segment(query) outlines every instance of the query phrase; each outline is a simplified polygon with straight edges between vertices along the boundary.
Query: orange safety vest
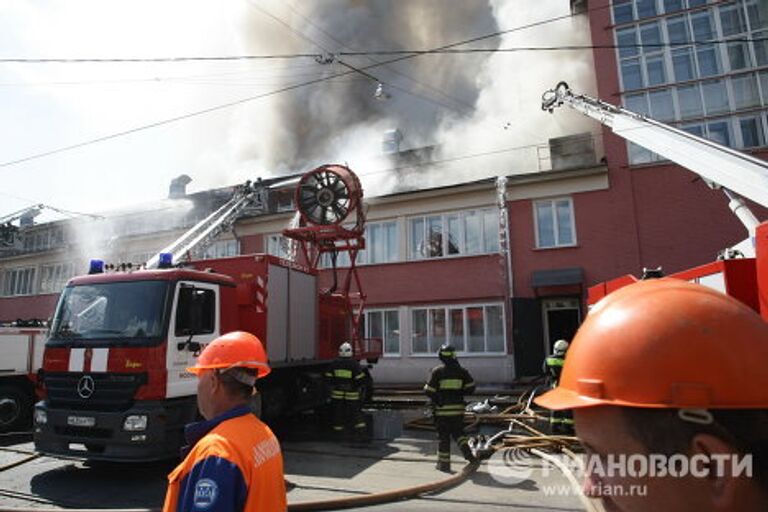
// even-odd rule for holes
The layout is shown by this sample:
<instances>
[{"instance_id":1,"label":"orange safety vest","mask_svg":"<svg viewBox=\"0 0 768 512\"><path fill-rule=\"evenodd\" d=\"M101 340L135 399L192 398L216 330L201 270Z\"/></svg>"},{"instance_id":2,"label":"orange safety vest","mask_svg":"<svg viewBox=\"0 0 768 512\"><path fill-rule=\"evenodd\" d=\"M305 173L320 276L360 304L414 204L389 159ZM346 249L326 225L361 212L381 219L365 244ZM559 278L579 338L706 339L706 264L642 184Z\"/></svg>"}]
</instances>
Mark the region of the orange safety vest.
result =
<instances>
[{"instance_id":1,"label":"orange safety vest","mask_svg":"<svg viewBox=\"0 0 768 512\"><path fill-rule=\"evenodd\" d=\"M210 422L214 427L195 443L188 455L168 476L169 484L162 512L189 512L194 511L219 512L238 511L283 512L287 507L283 462L279 443L270 429L244 407L229 411L217 425L217 418Z\"/></svg>"}]
</instances>

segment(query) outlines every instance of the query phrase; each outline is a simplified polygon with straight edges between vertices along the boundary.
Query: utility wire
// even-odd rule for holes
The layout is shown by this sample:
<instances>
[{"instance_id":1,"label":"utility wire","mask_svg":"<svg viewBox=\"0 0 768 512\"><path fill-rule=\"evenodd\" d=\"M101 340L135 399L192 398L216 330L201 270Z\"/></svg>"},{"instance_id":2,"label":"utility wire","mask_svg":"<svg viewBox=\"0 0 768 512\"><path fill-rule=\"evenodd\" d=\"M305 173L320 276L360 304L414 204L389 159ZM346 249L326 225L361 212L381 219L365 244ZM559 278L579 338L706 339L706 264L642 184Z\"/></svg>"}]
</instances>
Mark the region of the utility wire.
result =
<instances>
[{"instance_id":1,"label":"utility wire","mask_svg":"<svg viewBox=\"0 0 768 512\"><path fill-rule=\"evenodd\" d=\"M358 72L349 70L324 77L284 87L268 92L255 95L166 119L70 145L31 155L17 159L0 163L0 168L6 167L105 141L142 131L243 104L270 96L287 92L323 82L330 79L349 75ZM529 29L569 18L570 14L546 19L512 28L483 35L434 48L432 51L446 50L460 46L498 37L505 34ZM424 52L417 52L396 57L383 61L358 68L359 72L414 58L419 56Z\"/></svg>"}]
</instances>

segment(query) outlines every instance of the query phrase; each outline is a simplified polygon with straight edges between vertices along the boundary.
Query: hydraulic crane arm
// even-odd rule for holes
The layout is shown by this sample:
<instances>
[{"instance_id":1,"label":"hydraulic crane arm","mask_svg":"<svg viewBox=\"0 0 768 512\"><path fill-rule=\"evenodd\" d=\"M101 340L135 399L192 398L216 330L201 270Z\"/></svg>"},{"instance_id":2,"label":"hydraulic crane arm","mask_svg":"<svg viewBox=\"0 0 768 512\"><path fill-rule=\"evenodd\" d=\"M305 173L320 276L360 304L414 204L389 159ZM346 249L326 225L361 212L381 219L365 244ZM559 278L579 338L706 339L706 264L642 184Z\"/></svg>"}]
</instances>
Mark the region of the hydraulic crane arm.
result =
<instances>
[{"instance_id":1,"label":"hydraulic crane arm","mask_svg":"<svg viewBox=\"0 0 768 512\"><path fill-rule=\"evenodd\" d=\"M172 255L172 264L176 264L182 256L194 250L199 251L203 250L212 243L219 234L229 229L243 212L246 208L250 207L259 211L265 211L267 207L266 188L257 183L253 184L249 181L236 187L232 198L169 245L153 256L146 264L147 269L158 268L160 261L160 254L167 253Z\"/></svg>"},{"instance_id":2,"label":"hydraulic crane arm","mask_svg":"<svg viewBox=\"0 0 768 512\"><path fill-rule=\"evenodd\" d=\"M542 98L542 109L551 112L558 106L565 104L609 127L618 135L682 166L697 174L705 180L720 186L768 208L768 162L764 161L722 145L589 96L574 94L565 82L560 82L554 89L546 91ZM746 225L745 218L731 205L733 210ZM735 197L728 195L732 202Z\"/></svg>"}]
</instances>

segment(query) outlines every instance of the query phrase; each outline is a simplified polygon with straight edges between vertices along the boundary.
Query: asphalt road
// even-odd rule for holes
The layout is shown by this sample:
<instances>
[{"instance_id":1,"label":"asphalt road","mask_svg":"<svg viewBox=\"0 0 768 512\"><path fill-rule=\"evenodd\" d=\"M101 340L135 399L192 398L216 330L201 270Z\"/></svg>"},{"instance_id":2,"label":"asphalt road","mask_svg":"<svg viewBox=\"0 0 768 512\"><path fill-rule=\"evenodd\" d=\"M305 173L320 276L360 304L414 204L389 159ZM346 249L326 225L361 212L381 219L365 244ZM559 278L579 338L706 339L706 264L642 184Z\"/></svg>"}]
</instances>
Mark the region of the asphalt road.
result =
<instances>
[{"instance_id":1,"label":"asphalt road","mask_svg":"<svg viewBox=\"0 0 768 512\"><path fill-rule=\"evenodd\" d=\"M326 438L312 421L304 420L279 432L284 453L286 477L289 487L289 503L344 497L407 487L442 479L448 476L435 470L436 440L431 432L405 430L394 439L377 439L365 445L334 441ZM22 508L151 508L161 506L166 486L166 476L176 462L144 464L112 464L58 459L42 456L0 472L0 510L15 507ZM533 511L572 511L583 510L579 499L561 474L549 470L537 459L495 457L481 465L477 472L458 486L441 493L410 500L353 510L382 511ZM29 436L0 438L0 467L29 458L34 448ZM461 457L454 455L453 467L457 472L463 465Z\"/></svg>"}]
</instances>

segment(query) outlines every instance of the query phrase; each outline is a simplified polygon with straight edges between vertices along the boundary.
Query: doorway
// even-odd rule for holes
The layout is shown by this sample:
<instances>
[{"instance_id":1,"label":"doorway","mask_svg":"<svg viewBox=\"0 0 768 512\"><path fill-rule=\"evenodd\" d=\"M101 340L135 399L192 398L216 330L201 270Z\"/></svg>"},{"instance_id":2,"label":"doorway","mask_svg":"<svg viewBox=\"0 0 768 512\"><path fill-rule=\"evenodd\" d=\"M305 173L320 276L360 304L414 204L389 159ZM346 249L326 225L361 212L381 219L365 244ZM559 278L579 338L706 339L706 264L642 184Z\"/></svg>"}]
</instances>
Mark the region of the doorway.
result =
<instances>
[{"instance_id":1,"label":"doorway","mask_svg":"<svg viewBox=\"0 0 768 512\"><path fill-rule=\"evenodd\" d=\"M545 353L552 354L554 342L560 339L564 339L570 342L575 334L581 322L581 311L580 300L577 298L550 298L542 300L543 326L544 333Z\"/></svg>"}]
</instances>

